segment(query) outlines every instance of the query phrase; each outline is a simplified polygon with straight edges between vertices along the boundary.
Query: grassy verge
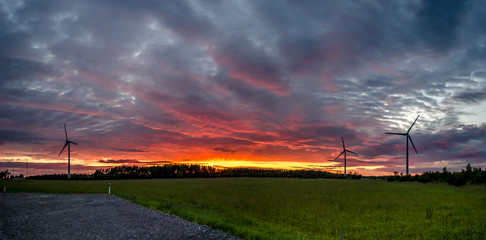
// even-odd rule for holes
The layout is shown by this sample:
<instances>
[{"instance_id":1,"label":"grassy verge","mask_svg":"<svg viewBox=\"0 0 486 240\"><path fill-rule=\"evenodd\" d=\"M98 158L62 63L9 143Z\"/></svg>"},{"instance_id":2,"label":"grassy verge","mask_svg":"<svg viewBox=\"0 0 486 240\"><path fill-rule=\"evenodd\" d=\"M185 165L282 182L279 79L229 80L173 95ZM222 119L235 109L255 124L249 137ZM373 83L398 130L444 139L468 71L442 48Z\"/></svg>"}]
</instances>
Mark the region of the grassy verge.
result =
<instances>
[{"instance_id":1,"label":"grassy verge","mask_svg":"<svg viewBox=\"0 0 486 240\"><path fill-rule=\"evenodd\" d=\"M486 232L486 185L470 185L459 188L444 184L401 183L364 180L357 181L320 179L268 178L216 178L214 179L167 179L145 180L123 180L111 181L111 192L143 206L180 216L191 221L203 224L246 239L339 239L343 230L346 239L482 239ZM8 192L92 193L107 193L108 181L28 181L0 181L0 187L7 186Z\"/></svg>"}]
</instances>

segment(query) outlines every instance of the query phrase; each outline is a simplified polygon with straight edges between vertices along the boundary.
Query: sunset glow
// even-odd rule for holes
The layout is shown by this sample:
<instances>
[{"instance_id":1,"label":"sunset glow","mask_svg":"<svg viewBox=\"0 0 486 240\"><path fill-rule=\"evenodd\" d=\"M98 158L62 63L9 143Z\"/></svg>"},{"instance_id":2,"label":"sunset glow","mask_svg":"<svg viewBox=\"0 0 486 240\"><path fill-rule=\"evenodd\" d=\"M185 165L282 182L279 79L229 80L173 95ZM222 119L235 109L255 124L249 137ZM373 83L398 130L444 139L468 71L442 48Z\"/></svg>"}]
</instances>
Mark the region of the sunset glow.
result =
<instances>
[{"instance_id":1,"label":"sunset glow","mask_svg":"<svg viewBox=\"0 0 486 240\"><path fill-rule=\"evenodd\" d=\"M405 139L383 133L406 131L418 114L422 115L410 133L418 151L410 154L410 173L446 168L458 171L469 163L476 167L486 168L486 16L486 7L482 2L472 0L465 4L461 1L434 4L433 1L389 1L385 2L327 1L307 2L294 1L167 1L143 2L79 1L74 4L54 1L0 1L0 170L31 175L50 173L67 173L67 151L58 157L65 140L63 122L67 125L69 139L80 145L71 145L71 173L92 173L96 169L124 165L150 166L171 163L201 164L217 167L244 167L278 169L309 169L343 172L343 159L334 160L342 152L341 137L346 140L346 148L359 154L347 157L347 170L365 175L387 175L405 171Z\"/></svg>"}]
</instances>

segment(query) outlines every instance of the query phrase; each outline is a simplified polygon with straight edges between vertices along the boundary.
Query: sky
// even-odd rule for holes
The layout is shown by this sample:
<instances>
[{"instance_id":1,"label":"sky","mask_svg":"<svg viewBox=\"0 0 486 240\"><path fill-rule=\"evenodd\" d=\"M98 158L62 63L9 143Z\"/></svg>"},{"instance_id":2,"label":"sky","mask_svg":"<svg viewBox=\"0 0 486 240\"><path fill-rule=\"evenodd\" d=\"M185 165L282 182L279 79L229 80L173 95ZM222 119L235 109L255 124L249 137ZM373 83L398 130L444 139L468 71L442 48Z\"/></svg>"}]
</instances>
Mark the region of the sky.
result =
<instances>
[{"instance_id":1,"label":"sky","mask_svg":"<svg viewBox=\"0 0 486 240\"><path fill-rule=\"evenodd\" d=\"M23 175L67 173L67 151L58 156L65 142L63 123L67 126L69 140L79 144L71 146L71 173L93 173L95 169L126 165L150 166L171 163L199 164L220 167L242 167L320 170L343 173L343 158L334 159L342 152L342 137L347 149L357 153L347 155L347 170L365 175L387 175L405 172L405 136L383 134L387 132L406 132L416 117L420 116L410 132L418 154L410 147L410 174L447 169L458 172L469 163L474 167L486 168L486 6L482 0L456 1L273 1L269 0L151 1L88 0L82 1L42 0L38 1L0 0L0 169Z\"/></svg>"}]
</instances>

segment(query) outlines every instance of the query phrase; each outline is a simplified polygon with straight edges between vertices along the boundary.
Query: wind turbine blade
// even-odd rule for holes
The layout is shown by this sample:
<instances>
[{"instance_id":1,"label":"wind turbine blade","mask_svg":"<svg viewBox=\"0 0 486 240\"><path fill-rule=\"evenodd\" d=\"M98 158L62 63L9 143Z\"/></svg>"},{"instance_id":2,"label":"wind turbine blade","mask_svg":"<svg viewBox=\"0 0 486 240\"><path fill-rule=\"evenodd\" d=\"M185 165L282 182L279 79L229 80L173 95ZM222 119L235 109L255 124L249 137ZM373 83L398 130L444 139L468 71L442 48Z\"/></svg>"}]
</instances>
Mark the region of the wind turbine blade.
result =
<instances>
[{"instance_id":1,"label":"wind turbine blade","mask_svg":"<svg viewBox=\"0 0 486 240\"><path fill-rule=\"evenodd\" d=\"M346 150L347 152L352 153L358 155L358 154L352 151L348 150Z\"/></svg>"},{"instance_id":2,"label":"wind turbine blade","mask_svg":"<svg viewBox=\"0 0 486 240\"><path fill-rule=\"evenodd\" d=\"M65 122L64 124L65 134L66 142L68 140L66 126Z\"/></svg>"},{"instance_id":3,"label":"wind turbine blade","mask_svg":"<svg viewBox=\"0 0 486 240\"><path fill-rule=\"evenodd\" d=\"M408 139L409 139L416 153L417 155L418 153L415 146L414 145L414 144L410 136L408 134Z\"/></svg>"},{"instance_id":4,"label":"wind turbine blade","mask_svg":"<svg viewBox=\"0 0 486 240\"><path fill-rule=\"evenodd\" d=\"M340 153L335 159L336 160L344 153L346 152L344 151Z\"/></svg>"},{"instance_id":5,"label":"wind turbine blade","mask_svg":"<svg viewBox=\"0 0 486 240\"><path fill-rule=\"evenodd\" d=\"M408 130L407 133L410 132L410 131L418 119L420 115L418 115L418 116Z\"/></svg>"},{"instance_id":6,"label":"wind turbine blade","mask_svg":"<svg viewBox=\"0 0 486 240\"><path fill-rule=\"evenodd\" d=\"M385 132L385 134L398 135L408 135L405 133L395 133Z\"/></svg>"},{"instance_id":7,"label":"wind turbine blade","mask_svg":"<svg viewBox=\"0 0 486 240\"><path fill-rule=\"evenodd\" d=\"M70 141L68 142L70 143L74 143L72 144L79 145L77 143Z\"/></svg>"},{"instance_id":8,"label":"wind turbine blade","mask_svg":"<svg viewBox=\"0 0 486 240\"><path fill-rule=\"evenodd\" d=\"M345 151L345 146L343 136L342 139L343 148Z\"/></svg>"},{"instance_id":9,"label":"wind turbine blade","mask_svg":"<svg viewBox=\"0 0 486 240\"><path fill-rule=\"evenodd\" d=\"M65 148L69 143L67 140L64 146L60 152L58 156L59 157L62 153Z\"/></svg>"}]
</instances>

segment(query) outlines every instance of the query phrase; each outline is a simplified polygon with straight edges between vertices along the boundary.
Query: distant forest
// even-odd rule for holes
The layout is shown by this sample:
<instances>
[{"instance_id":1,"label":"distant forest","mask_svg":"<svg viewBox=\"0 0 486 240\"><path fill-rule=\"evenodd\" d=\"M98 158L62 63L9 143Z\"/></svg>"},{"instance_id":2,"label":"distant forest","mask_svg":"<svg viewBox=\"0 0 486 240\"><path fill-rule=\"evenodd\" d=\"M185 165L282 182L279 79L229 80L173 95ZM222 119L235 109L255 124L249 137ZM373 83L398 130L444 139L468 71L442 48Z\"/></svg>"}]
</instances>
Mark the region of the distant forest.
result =
<instances>
[{"instance_id":1,"label":"distant forest","mask_svg":"<svg viewBox=\"0 0 486 240\"><path fill-rule=\"evenodd\" d=\"M473 167L469 164L467 164L466 169L463 169L459 172L449 172L445 166L442 171L428 171L421 174L413 175L398 175L396 172L395 175L386 177L387 181L416 181L425 183L430 182L446 182L449 184L456 186L462 186L468 183L475 184L479 184L486 183L486 168L484 171L480 168Z\"/></svg>"},{"instance_id":2,"label":"distant forest","mask_svg":"<svg viewBox=\"0 0 486 240\"><path fill-rule=\"evenodd\" d=\"M217 169L213 167L201 165L183 164L165 164L167 165L145 167L133 166L119 166L106 169L98 169L92 174L72 174L70 180L100 180L123 179L141 179L164 178L204 178L227 177L276 177L299 178L316 178L339 179L345 179L344 175L324 171L306 170L273 170L265 169L237 168ZM457 186L462 186L468 183L473 184L479 184L486 183L486 171L467 164L466 168L458 172L450 172L444 167L442 171L429 171L414 175L400 175L395 171L395 175L376 177L368 177L372 179L392 181L416 181L425 183L430 182L445 182ZM67 179L67 174L53 174L49 175L28 176L27 179L50 180L63 180ZM362 175L355 173L349 173L346 178L351 179L361 179ZM13 178L14 176L9 176L10 172L6 171L0 173L0 179ZM24 176L16 176L22 178Z\"/></svg>"},{"instance_id":3,"label":"distant forest","mask_svg":"<svg viewBox=\"0 0 486 240\"><path fill-rule=\"evenodd\" d=\"M344 178L344 174L337 174L324 171L302 170L274 170L264 169L242 168L233 168L219 169L209 166L189 164L166 164L159 166L150 166L146 167L132 166L119 166L106 169L98 169L92 174L72 174L70 179L75 180L97 180L120 179L140 179L163 178L204 178L227 177L278 177L301 178ZM67 174L56 174L52 175L41 175L28 177L28 179L67 179ZM357 173L349 173L348 178L359 179L363 176Z\"/></svg>"}]
</instances>

